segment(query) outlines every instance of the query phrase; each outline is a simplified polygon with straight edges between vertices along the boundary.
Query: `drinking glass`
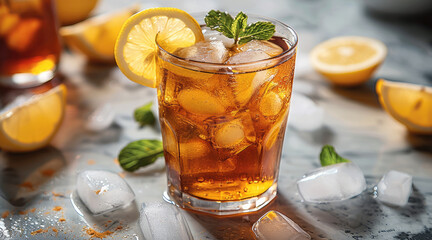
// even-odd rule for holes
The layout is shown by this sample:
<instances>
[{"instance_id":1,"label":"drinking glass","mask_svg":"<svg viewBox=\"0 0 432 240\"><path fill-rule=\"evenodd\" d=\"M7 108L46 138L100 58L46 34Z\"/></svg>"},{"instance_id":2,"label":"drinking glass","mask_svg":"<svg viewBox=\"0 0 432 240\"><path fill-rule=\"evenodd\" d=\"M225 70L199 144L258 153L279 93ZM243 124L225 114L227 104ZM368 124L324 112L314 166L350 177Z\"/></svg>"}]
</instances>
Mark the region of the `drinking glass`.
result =
<instances>
[{"instance_id":1,"label":"drinking glass","mask_svg":"<svg viewBox=\"0 0 432 240\"><path fill-rule=\"evenodd\" d=\"M53 0L0 0L0 85L16 88L33 87L41 84L52 79L54 76L60 54L61 48L58 32L58 26L54 4Z\"/></svg>"},{"instance_id":2,"label":"drinking glass","mask_svg":"<svg viewBox=\"0 0 432 240\"><path fill-rule=\"evenodd\" d=\"M252 22L261 21L272 22L276 27L275 35L269 41L278 45L283 49L283 54L263 60L237 64L219 64L189 60L168 52L159 45L158 54L157 84L159 112L167 170L168 186L166 197L175 204L183 208L219 215L228 215L258 210L267 204L276 196L278 172L285 130L287 122L291 95L297 44L297 36L293 29L279 21L250 14L248 20ZM195 15L195 19L204 19L204 15Z\"/></svg>"}]
</instances>

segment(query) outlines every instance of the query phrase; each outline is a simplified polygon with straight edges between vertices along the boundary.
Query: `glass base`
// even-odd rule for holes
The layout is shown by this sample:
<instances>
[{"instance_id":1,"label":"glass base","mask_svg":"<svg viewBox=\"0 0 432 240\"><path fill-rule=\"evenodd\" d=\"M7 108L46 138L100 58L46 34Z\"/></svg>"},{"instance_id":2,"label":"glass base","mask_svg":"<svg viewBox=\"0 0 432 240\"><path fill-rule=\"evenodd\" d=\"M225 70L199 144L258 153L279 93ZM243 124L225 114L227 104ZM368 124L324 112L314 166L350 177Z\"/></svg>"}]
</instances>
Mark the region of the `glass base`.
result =
<instances>
[{"instance_id":1,"label":"glass base","mask_svg":"<svg viewBox=\"0 0 432 240\"><path fill-rule=\"evenodd\" d=\"M15 74L11 76L0 76L0 85L7 87L16 88L26 88L38 86L54 78L55 73L51 70L43 72L42 72L36 75L31 73L21 73Z\"/></svg>"},{"instance_id":2,"label":"glass base","mask_svg":"<svg viewBox=\"0 0 432 240\"><path fill-rule=\"evenodd\" d=\"M237 201L214 201L197 198L186 193L184 193L175 188L171 187L169 191L165 191L163 195L163 199L168 202L182 208L195 211L202 212L215 215L231 215L244 213L257 211L262 208L268 204L276 197L277 191L277 183L274 183L268 190L261 194L255 197L250 198Z\"/></svg>"}]
</instances>

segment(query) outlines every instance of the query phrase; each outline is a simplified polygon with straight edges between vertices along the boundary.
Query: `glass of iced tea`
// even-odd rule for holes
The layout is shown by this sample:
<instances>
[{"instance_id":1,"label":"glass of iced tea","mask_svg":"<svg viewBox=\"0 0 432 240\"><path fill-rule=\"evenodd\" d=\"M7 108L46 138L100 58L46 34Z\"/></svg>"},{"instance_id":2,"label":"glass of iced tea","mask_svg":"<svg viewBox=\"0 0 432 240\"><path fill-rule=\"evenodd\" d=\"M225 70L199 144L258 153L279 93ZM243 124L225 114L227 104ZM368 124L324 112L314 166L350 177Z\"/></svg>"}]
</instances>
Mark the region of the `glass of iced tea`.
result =
<instances>
[{"instance_id":1,"label":"glass of iced tea","mask_svg":"<svg viewBox=\"0 0 432 240\"><path fill-rule=\"evenodd\" d=\"M276 32L270 40L266 41L253 40L243 45L233 45L231 40L203 25L202 28L206 41L170 53L159 46L157 80L159 111L168 179L167 196L176 204L184 208L220 215L227 215L258 210L270 202L276 196L279 164L290 103L296 53L297 36L293 29L278 21L257 16L249 15L248 21L254 22L259 21L272 22L276 27ZM204 15L194 15L198 21L204 19Z\"/></svg>"},{"instance_id":2,"label":"glass of iced tea","mask_svg":"<svg viewBox=\"0 0 432 240\"><path fill-rule=\"evenodd\" d=\"M58 27L53 0L0 0L0 85L19 88L36 86L52 79L54 75L59 58L61 48L58 33Z\"/></svg>"}]
</instances>

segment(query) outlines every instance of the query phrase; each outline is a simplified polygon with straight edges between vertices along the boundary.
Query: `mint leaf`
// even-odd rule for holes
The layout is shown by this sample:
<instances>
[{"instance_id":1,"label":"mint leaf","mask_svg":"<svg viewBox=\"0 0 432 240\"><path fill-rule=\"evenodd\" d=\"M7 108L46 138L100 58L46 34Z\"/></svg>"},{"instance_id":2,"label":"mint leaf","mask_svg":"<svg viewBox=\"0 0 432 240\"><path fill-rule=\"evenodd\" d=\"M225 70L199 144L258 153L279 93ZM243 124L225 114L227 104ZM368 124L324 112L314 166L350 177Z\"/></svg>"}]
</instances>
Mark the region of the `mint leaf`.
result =
<instances>
[{"instance_id":1,"label":"mint leaf","mask_svg":"<svg viewBox=\"0 0 432 240\"><path fill-rule=\"evenodd\" d=\"M248 19L247 15L242 12L239 12L236 17L234 21L231 26L231 32L234 34L235 38L235 44L237 44L238 37L239 37L242 32L244 32L244 31L247 26L247 19Z\"/></svg>"},{"instance_id":2,"label":"mint leaf","mask_svg":"<svg viewBox=\"0 0 432 240\"><path fill-rule=\"evenodd\" d=\"M155 122L155 117L151 109L153 103L151 102L134 110L134 120L140 124L140 127L142 127L146 125L153 125Z\"/></svg>"},{"instance_id":3,"label":"mint leaf","mask_svg":"<svg viewBox=\"0 0 432 240\"><path fill-rule=\"evenodd\" d=\"M326 166L344 162L350 162L350 160L344 158L337 154L333 146L329 145L325 145L322 149L320 155L320 161L322 166Z\"/></svg>"},{"instance_id":4,"label":"mint leaf","mask_svg":"<svg viewBox=\"0 0 432 240\"><path fill-rule=\"evenodd\" d=\"M151 164L156 161L159 157L163 156L163 145L161 141L157 140L139 140L130 143L123 148L119 153L118 158L120 165L123 169L127 171L132 172L144 166Z\"/></svg>"},{"instance_id":5,"label":"mint leaf","mask_svg":"<svg viewBox=\"0 0 432 240\"><path fill-rule=\"evenodd\" d=\"M275 25L269 22L257 22L247 26L247 22L248 18L247 15L240 11L234 19L230 14L224 12L212 10L206 15L205 20L206 25L211 29L221 32L224 35L229 38L233 38L235 44L243 44L252 40L267 40L271 38L275 32Z\"/></svg>"},{"instance_id":6,"label":"mint leaf","mask_svg":"<svg viewBox=\"0 0 432 240\"><path fill-rule=\"evenodd\" d=\"M234 20L230 14L224 12L212 10L206 15L205 20L206 25L213 30L219 31L227 37L230 38L234 38L234 35L231 29L232 23L233 25Z\"/></svg>"},{"instance_id":7,"label":"mint leaf","mask_svg":"<svg viewBox=\"0 0 432 240\"><path fill-rule=\"evenodd\" d=\"M275 25L269 22L256 22L246 27L245 31L242 32L239 37L239 44L242 44L248 42L252 40L267 40L271 38L274 35L275 31Z\"/></svg>"}]
</instances>

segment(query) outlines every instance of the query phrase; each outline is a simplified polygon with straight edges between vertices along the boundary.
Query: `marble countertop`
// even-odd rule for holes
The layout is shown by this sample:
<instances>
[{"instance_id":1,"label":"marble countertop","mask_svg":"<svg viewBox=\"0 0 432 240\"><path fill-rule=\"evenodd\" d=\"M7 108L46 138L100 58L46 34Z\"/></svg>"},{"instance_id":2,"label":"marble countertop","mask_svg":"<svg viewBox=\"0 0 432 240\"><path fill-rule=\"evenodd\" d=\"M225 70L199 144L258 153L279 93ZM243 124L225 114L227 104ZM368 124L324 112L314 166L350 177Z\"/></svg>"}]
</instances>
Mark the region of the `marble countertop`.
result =
<instances>
[{"instance_id":1,"label":"marble countertop","mask_svg":"<svg viewBox=\"0 0 432 240\"><path fill-rule=\"evenodd\" d=\"M432 138L413 135L381 109L374 90L376 79L383 78L432 86L432 17L401 18L380 16L364 9L361 1L326 0L288 1L281 0L255 1L200 1L196 0L184 1L164 0L142 3L143 8L158 6L174 6L190 12L197 12L215 9L253 13L278 19L292 26L300 37L294 87L294 92L303 94L314 100L316 104L324 109L324 125L315 131L299 131L289 126L286 133L279 176L278 197L269 205L257 213L234 217L220 218L183 211L195 239L253 239L252 224L268 210L278 210L296 222L315 239L432 239ZM158 128L147 127L140 129L131 116L135 108L155 99L155 90L140 86L127 80L115 66L88 65L82 56L65 51L61 58L60 70L68 89L68 101L65 120L50 147L35 152L22 154L10 154L0 151L0 213L11 212L8 216L0 216L0 239L90 239L85 228L90 227L100 231L110 230L115 232L107 239L144 239L138 227L138 212L142 202L160 201L167 184L163 159L148 167L133 173L122 173L136 193L136 201L123 211L96 217L80 216L73 207L70 197L75 188L76 172L85 169L102 169L121 173L122 169L115 163L119 150L131 141L144 138L161 138ZM323 40L340 35L357 35L371 37L384 41L389 50L387 59L371 81L359 88L347 89L333 87L311 69L307 56L312 47ZM365 174L369 189L355 198L332 204L306 204L302 203L294 182L306 172L319 166L318 154L324 144L333 144L340 154L358 164ZM384 173L392 169L413 175L413 191L406 207L394 208L377 202L373 197L372 188ZM85 121L92 110L105 103L111 103L116 115L114 124L102 132L92 133L84 130ZM134 1L101 1L97 11L102 12L122 7ZM55 169L53 176L41 176L43 169ZM30 181L34 189L17 186ZM37 229L48 230L39 234L31 235ZM60 205L61 211L52 210Z\"/></svg>"}]
</instances>

